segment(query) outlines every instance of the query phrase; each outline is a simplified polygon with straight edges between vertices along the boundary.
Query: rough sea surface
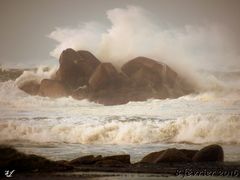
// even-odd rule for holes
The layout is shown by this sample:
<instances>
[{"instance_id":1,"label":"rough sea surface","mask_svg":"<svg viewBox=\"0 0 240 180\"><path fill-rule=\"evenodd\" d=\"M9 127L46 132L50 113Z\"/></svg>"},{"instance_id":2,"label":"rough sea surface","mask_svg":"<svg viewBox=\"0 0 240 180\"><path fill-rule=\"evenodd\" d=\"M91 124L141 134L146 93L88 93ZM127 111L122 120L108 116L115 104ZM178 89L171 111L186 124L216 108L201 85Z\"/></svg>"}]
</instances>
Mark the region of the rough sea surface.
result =
<instances>
[{"instance_id":1,"label":"rough sea surface","mask_svg":"<svg viewBox=\"0 0 240 180\"><path fill-rule=\"evenodd\" d=\"M81 156L89 154L101 155L122 154L126 153L131 155L131 161L135 162L139 160L148 153L172 147L194 149L199 149L209 144L216 143L220 144L224 147L226 161L240 161L240 91L238 87L240 84L239 75L235 73L214 76L216 84L214 88L209 89L196 94L192 94L175 99L168 99L162 100L152 99L142 102L130 102L124 105L109 106L105 106L85 100L79 101L69 97L56 99L52 99L45 97L31 96L18 89L17 85L29 79L35 78L38 80L48 75L44 72L25 72L21 77L16 80L0 81L0 143L9 144L27 153L32 153L44 156L54 160L65 159L69 160Z\"/></svg>"}]
</instances>

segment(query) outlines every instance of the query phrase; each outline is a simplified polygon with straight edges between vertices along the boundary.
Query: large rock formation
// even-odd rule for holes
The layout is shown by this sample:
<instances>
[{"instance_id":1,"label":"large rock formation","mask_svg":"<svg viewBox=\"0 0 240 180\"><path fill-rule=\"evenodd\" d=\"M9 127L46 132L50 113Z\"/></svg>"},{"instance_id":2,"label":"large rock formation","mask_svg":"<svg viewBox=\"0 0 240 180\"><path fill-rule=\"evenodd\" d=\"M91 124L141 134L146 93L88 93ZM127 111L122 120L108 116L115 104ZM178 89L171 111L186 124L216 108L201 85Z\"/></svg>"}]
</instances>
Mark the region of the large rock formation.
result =
<instances>
[{"instance_id":1,"label":"large rock formation","mask_svg":"<svg viewBox=\"0 0 240 180\"><path fill-rule=\"evenodd\" d=\"M75 51L72 49L67 49L62 52L62 53L59 60L60 64L60 66L58 72L58 76L57 76L60 81L64 82L67 87L71 89L75 89L79 87L80 86L87 85L89 79L93 72L100 63L100 61L92 54L90 52L81 50L82 51Z\"/></svg>"},{"instance_id":2,"label":"large rock formation","mask_svg":"<svg viewBox=\"0 0 240 180\"><path fill-rule=\"evenodd\" d=\"M42 80L41 85L35 84L28 84L20 89L30 94L36 95L37 94L44 96L53 97L71 96L77 99L85 99L106 105L124 104L130 101L143 101L152 98L162 99L169 98L174 98L188 94L194 91L192 87L172 69L168 66L151 59L143 57L138 57L131 60L122 66L121 71L123 72L118 72L116 68L110 63L102 63L93 55L87 51L76 51L72 49L67 49L62 52L59 60L60 66L52 80Z\"/></svg>"}]
</instances>

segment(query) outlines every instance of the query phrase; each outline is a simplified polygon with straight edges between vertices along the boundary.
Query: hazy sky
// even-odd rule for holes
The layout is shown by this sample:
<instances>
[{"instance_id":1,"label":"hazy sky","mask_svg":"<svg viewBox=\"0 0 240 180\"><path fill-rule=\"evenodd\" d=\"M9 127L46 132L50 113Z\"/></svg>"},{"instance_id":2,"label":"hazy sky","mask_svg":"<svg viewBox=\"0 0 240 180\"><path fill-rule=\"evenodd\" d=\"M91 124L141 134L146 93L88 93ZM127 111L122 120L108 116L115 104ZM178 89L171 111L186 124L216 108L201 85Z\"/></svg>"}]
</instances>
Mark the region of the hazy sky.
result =
<instances>
[{"instance_id":1,"label":"hazy sky","mask_svg":"<svg viewBox=\"0 0 240 180\"><path fill-rule=\"evenodd\" d=\"M239 53L240 37L240 0L0 0L0 63L10 66L34 66L48 63L49 64L57 63L56 59L49 54L54 49L58 43L47 37L50 33L54 31L56 27L62 27L75 28L80 24L87 22L94 21L110 27L110 23L106 16L106 11L116 8L125 8L129 5L138 6L150 12L155 22L169 27L180 28L187 25L200 26L205 26L208 24L219 24L225 28L231 42L236 52Z\"/></svg>"}]
</instances>

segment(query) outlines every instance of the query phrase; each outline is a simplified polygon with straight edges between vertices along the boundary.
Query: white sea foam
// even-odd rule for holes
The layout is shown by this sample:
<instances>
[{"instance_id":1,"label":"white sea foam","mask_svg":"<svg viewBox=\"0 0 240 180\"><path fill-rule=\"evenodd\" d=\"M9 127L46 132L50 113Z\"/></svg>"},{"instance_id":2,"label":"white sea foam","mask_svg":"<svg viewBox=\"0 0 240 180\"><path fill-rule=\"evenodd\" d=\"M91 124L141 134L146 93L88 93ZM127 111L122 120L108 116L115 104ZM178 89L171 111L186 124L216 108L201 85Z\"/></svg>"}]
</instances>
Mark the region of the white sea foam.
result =
<instances>
[{"instance_id":1,"label":"white sea foam","mask_svg":"<svg viewBox=\"0 0 240 180\"><path fill-rule=\"evenodd\" d=\"M177 120L161 121L145 119L137 120L139 119L122 121L118 120L94 122L85 120L85 122L77 121L68 121L68 122L59 120L54 122L49 122L46 120L18 121L5 121L0 123L1 130L0 135L0 141L13 140L29 140L35 142L61 142L87 144L133 144L156 143L163 143L184 142L201 144L202 143L240 144L240 130L239 132L240 124L240 115L230 116L215 116L211 115L207 116L195 115L190 115L192 116L178 118Z\"/></svg>"},{"instance_id":2,"label":"white sea foam","mask_svg":"<svg viewBox=\"0 0 240 180\"><path fill-rule=\"evenodd\" d=\"M111 9L106 12L106 20L108 20L110 26L100 25L99 23L87 22L72 28L66 27L59 27L50 33L49 37L57 42L57 46L50 54L58 58L63 50L67 48L72 48L76 50L86 49L90 51L102 61L113 63L115 66L120 67L129 60L138 56L145 56L167 64L182 76L200 88L204 89L221 89L223 84L212 76L203 77L201 73L199 76L198 70L227 71L240 70L239 61L240 57L237 49L229 36L232 31L219 23L218 24L211 22L204 24L194 25L190 24L180 27L173 26L170 22L164 23L159 19L157 22L152 13L140 7L132 6L128 6L125 8L117 8Z\"/></svg>"},{"instance_id":3,"label":"white sea foam","mask_svg":"<svg viewBox=\"0 0 240 180\"><path fill-rule=\"evenodd\" d=\"M42 79L49 79L54 76L57 70L57 67L53 67L47 70L45 70L45 67L41 66L36 69L37 70L32 70L24 71L22 75L16 79L16 83L19 87L26 83L32 81L36 81L34 82L40 83Z\"/></svg>"},{"instance_id":4,"label":"white sea foam","mask_svg":"<svg viewBox=\"0 0 240 180\"><path fill-rule=\"evenodd\" d=\"M177 99L168 99L162 100L152 99L142 102L129 102L128 104L115 106L105 106L90 102L87 100L78 101L70 97L56 99L54 100L49 98L36 96L31 96L18 89L14 81L0 82L0 111L1 115L0 120L0 141L15 140L28 140L36 142L60 142L88 144L137 144L161 142L167 142L212 143L217 142L227 144L240 144L240 130L240 98L239 93L235 92L228 94L220 92L209 92L184 96Z\"/></svg>"}]
</instances>

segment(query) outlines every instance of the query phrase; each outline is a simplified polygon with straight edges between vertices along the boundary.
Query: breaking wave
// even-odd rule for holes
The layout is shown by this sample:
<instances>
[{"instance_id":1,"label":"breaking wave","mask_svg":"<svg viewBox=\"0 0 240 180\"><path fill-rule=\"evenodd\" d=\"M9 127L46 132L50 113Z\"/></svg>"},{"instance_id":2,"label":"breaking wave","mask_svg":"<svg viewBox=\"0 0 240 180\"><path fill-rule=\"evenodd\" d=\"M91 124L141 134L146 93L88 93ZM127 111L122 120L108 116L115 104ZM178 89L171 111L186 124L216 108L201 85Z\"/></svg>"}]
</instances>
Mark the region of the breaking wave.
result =
<instances>
[{"instance_id":1,"label":"breaking wave","mask_svg":"<svg viewBox=\"0 0 240 180\"><path fill-rule=\"evenodd\" d=\"M151 99L141 102L130 102L124 105L112 106L105 106L84 100L79 101L69 97L54 99L37 96L31 96L20 90L17 86L29 81L39 81L44 78L50 78L55 72L57 68L51 68L48 70L40 69L25 72L15 80L0 82L0 141L5 142L11 140L21 141L46 142L93 144L133 144L156 143L192 143L196 144L209 143L240 144L240 97L239 78L238 73L227 73L219 75L207 73L202 73L205 86L199 93L185 96L175 99L167 99L163 100Z\"/></svg>"},{"instance_id":2,"label":"breaking wave","mask_svg":"<svg viewBox=\"0 0 240 180\"><path fill-rule=\"evenodd\" d=\"M103 122L86 122L82 123L78 121L72 122L59 121L54 123L41 119L29 121L5 121L0 123L1 132L0 133L0 141L17 140L27 140L35 142L62 142L69 143L92 144L133 144L156 143L168 143L179 142L199 144L206 143L238 144L240 144L240 130L239 132L240 124L240 115L230 116L211 116L192 115L184 118L179 118L176 120L171 120L165 121L157 120L141 119L115 120Z\"/></svg>"}]
</instances>

